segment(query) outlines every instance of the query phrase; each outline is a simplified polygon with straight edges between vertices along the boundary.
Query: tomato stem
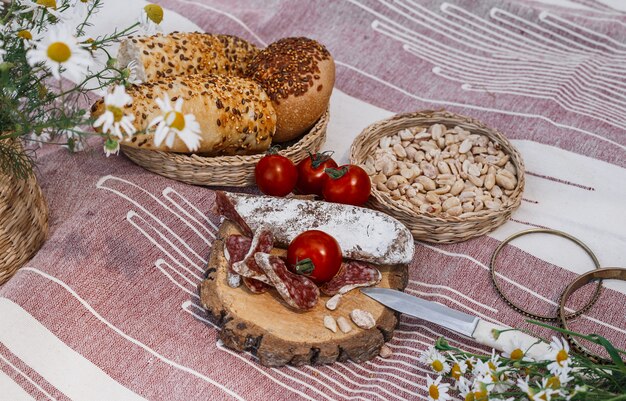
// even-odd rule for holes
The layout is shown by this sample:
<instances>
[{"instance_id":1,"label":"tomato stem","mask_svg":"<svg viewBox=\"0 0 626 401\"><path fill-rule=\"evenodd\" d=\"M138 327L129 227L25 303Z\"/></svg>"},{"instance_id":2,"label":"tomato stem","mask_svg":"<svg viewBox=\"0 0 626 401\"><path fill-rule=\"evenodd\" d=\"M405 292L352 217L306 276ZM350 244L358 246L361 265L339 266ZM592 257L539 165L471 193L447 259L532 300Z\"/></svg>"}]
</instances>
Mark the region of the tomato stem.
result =
<instances>
[{"instance_id":1,"label":"tomato stem","mask_svg":"<svg viewBox=\"0 0 626 401\"><path fill-rule=\"evenodd\" d=\"M309 152L308 151L310 158L311 156L311 164L313 169L317 169L320 165L326 161L331 158L334 153L334 151L323 151L325 152L311 154L313 153Z\"/></svg>"},{"instance_id":2,"label":"tomato stem","mask_svg":"<svg viewBox=\"0 0 626 401\"><path fill-rule=\"evenodd\" d=\"M307 275L311 274L314 270L315 266L313 262L310 258L306 258L296 263L295 268L295 269L298 274Z\"/></svg>"},{"instance_id":3,"label":"tomato stem","mask_svg":"<svg viewBox=\"0 0 626 401\"><path fill-rule=\"evenodd\" d=\"M325 173L332 179L338 179L344 176L348 171L348 166L343 166L339 168L327 168L325 169Z\"/></svg>"}]
</instances>

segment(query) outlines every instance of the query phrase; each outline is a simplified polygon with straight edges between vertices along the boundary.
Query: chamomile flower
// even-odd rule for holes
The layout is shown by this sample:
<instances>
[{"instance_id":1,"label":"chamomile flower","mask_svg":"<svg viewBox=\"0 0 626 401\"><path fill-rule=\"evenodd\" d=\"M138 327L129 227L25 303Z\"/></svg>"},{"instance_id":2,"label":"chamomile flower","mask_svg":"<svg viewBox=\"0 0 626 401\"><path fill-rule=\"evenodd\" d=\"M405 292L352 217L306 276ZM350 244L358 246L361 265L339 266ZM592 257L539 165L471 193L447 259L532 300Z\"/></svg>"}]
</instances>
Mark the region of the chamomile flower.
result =
<instances>
[{"instance_id":1,"label":"chamomile flower","mask_svg":"<svg viewBox=\"0 0 626 401\"><path fill-rule=\"evenodd\" d=\"M123 71L127 76L126 81L131 84L136 85L142 84L142 80L138 78L138 64L136 60L132 60L126 67Z\"/></svg>"},{"instance_id":2,"label":"chamomile flower","mask_svg":"<svg viewBox=\"0 0 626 401\"><path fill-rule=\"evenodd\" d=\"M466 372L468 367L468 365L464 362L466 361L460 361L452 355L450 355L453 361L452 366L450 372L450 376L452 376L455 380L459 381Z\"/></svg>"},{"instance_id":3,"label":"chamomile flower","mask_svg":"<svg viewBox=\"0 0 626 401\"><path fill-rule=\"evenodd\" d=\"M164 140L166 146L172 148L176 135L184 142L189 151L195 151L199 148L199 144L202 139L200 136L200 126L193 114L182 114L183 99L179 97L176 102L173 108L171 104L167 92L162 99L156 99L156 103L160 107L162 114L152 120L148 127L157 126L154 137L154 143L158 148Z\"/></svg>"},{"instance_id":4,"label":"chamomile flower","mask_svg":"<svg viewBox=\"0 0 626 401\"><path fill-rule=\"evenodd\" d=\"M490 395L494 389L494 378L490 375L476 375L473 384L472 389L474 397L474 400L488 400L490 397Z\"/></svg>"},{"instance_id":5,"label":"chamomile flower","mask_svg":"<svg viewBox=\"0 0 626 401\"><path fill-rule=\"evenodd\" d=\"M22 0L17 3L19 7L15 12L17 14L23 14L33 12L32 20L36 21L40 19L45 12L53 16L58 20L62 20L64 17L57 9L57 0L38 0L34 1L28 0Z\"/></svg>"},{"instance_id":6,"label":"chamomile flower","mask_svg":"<svg viewBox=\"0 0 626 401\"><path fill-rule=\"evenodd\" d=\"M428 399L431 401L446 401L451 399L451 397L448 393L450 385L446 383L441 383L442 376L438 376L434 381L430 376L427 376L427 381Z\"/></svg>"},{"instance_id":7,"label":"chamomile flower","mask_svg":"<svg viewBox=\"0 0 626 401\"><path fill-rule=\"evenodd\" d=\"M132 103L132 98L126 92L124 86L118 84L111 93L107 93L104 97L104 104L105 110L92 125L97 128L100 126L103 133L112 134L121 140L126 135L131 136L137 131L133 125L134 115L124 113L124 107Z\"/></svg>"},{"instance_id":8,"label":"chamomile flower","mask_svg":"<svg viewBox=\"0 0 626 401\"><path fill-rule=\"evenodd\" d=\"M552 361L547 367L550 372L554 374L557 374L569 366L571 359L569 354L570 348L566 341L553 336L550 345L550 352L546 356L546 360Z\"/></svg>"},{"instance_id":9,"label":"chamomile flower","mask_svg":"<svg viewBox=\"0 0 626 401\"><path fill-rule=\"evenodd\" d=\"M139 21L143 30L145 34L150 35L160 32L162 32L161 23L163 19L164 14L163 9L160 5L154 4L149 4L144 7L140 16Z\"/></svg>"},{"instance_id":10,"label":"chamomile flower","mask_svg":"<svg viewBox=\"0 0 626 401\"><path fill-rule=\"evenodd\" d=\"M573 369L569 367L564 367L566 368L561 369L558 373L554 374L546 379L546 383L545 387L549 387L553 389L557 390L561 389L566 386L568 382L572 381L574 378L570 374Z\"/></svg>"},{"instance_id":11,"label":"chamomile flower","mask_svg":"<svg viewBox=\"0 0 626 401\"><path fill-rule=\"evenodd\" d=\"M80 18L84 18L88 13L91 6L92 8L94 1L92 0L70 0L71 9L76 17Z\"/></svg>"},{"instance_id":12,"label":"chamomile flower","mask_svg":"<svg viewBox=\"0 0 626 401\"><path fill-rule=\"evenodd\" d=\"M535 389L530 386L528 377L524 378L526 379L518 378L516 384L517 386L521 391L525 393L529 400L534 401L535 399L534 397L536 392Z\"/></svg>"},{"instance_id":13,"label":"chamomile flower","mask_svg":"<svg viewBox=\"0 0 626 401\"><path fill-rule=\"evenodd\" d=\"M517 336L513 336L509 341L504 344L504 351L502 354L503 357L508 358L512 360L519 361L532 361L532 359L525 356L528 349L524 345L522 340Z\"/></svg>"},{"instance_id":14,"label":"chamomile flower","mask_svg":"<svg viewBox=\"0 0 626 401\"><path fill-rule=\"evenodd\" d=\"M433 347L431 347L426 350L422 351L420 356L419 361L431 367L435 373L439 375L443 375L448 373L451 368L444 355L443 355Z\"/></svg>"},{"instance_id":15,"label":"chamomile flower","mask_svg":"<svg viewBox=\"0 0 626 401\"><path fill-rule=\"evenodd\" d=\"M93 64L93 59L87 51L80 47L76 38L71 35L68 27L64 25L53 26L32 48L28 50L26 56L31 67L41 63L48 69L57 80L66 75L70 78L76 81L81 80L88 71L89 66Z\"/></svg>"},{"instance_id":16,"label":"chamomile flower","mask_svg":"<svg viewBox=\"0 0 626 401\"><path fill-rule=\"evenodd\" d=\"M119 141L115 139L111 138L107 138L105 141L103 148L105 153L106 157L108 157L112 154L118 155L120 148Z\"/></svg>"},{"instance_id":17,"label":"chamomile flower","mask_svg":"<svg viewBox=\"0 0 626 401\"><path fill-rule=\"evenodd\" d=\"M457 380L456 385L457 389L462 400L471 401L474 397L474 395L472 389L472 383L468 381L465 377L461 377Z\"/></svg>"}]
</instances>

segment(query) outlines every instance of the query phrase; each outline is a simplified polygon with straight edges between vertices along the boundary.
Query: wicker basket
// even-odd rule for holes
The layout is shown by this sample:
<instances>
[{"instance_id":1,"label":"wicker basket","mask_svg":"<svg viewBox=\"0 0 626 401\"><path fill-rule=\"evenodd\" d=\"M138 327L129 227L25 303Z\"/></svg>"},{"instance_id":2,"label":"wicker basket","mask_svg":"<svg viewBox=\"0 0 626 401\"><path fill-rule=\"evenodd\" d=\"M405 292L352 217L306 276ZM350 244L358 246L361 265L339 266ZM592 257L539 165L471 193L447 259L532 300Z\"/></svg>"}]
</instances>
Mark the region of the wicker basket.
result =
<instances>
[{"instance_id":1,"label":"wicker basket","mask_svg":"<svg viewBox=\"0 0 626 401\"><path fill-rule=\"evenodd\" d=\"M122 145L122 150L132 161L148 170L172 179L195 185L240 187L254 185L254 169L257 163L265 154L260 154L241 156L226 156L208 157L142 149ZM310 131L295 143L278 152L296 163L308 156L308 152L316 152L321 148L325 141L329 115L329 110L320 118Z\"/></svg>"},{"instance_id":2,"label":"wicker basket","mask_svg":"<svg viewBox=\"0 0 626 401\"><path fill-rule=\"evenodd\" d=\"M378 190L373 185L372 196L368 202L369 206L382 211L396 218L405 224L411 231L415 239L435 243L455 243L488 233L505 222L520 205L524 186L524 164L520 154L504 136L503 134L474 119L444 111L422 111L420 112L397 115L389 119L375 123L366 128L352 143L350 158L353 164L363 164L367 156L374 153L381 137L395 135L399 130L419 126L426 127L436 123L441 123L450 128L458 126L475 133L484 135L499 143L505 153L510 155L510 160L517 169L518 184L513 193L509 196L511 202L499 211L483 210L468 218L461 218L449 216L443 217L426 213L417 213L413 210L393 200L387 193Z\"/></svg>"},{"instance_id":3,"label":"wicker basket","mask_svg":"<svg viewBox=\"0 0 626 401\"><path fill-rule=\"evenodd\" d=\"M34 174L26 179L19 179L0 173L0 285L10 279L16 271L30 259L38 250L45 240L48 230L48 207ZM14 146L22 146L18 141L13 141Z\"/></svg>"}]
</instances>

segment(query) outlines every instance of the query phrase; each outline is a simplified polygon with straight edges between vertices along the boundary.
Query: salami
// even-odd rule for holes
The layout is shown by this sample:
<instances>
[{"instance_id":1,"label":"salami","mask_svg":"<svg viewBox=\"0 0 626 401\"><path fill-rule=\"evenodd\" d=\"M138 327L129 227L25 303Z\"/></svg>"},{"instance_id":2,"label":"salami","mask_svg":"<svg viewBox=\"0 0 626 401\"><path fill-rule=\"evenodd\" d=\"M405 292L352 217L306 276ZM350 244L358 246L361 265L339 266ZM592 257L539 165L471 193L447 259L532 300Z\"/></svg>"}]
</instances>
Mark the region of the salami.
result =
<instances>
[{"instance_id":1,"label":"salami","mask_svg":"<svg viewBox=\"0 0 626 401\"><path fill-rule=\"evenodd\" d=\"M261 268L257 264L255 260L254 255L259 252L264 253L270 253L273 247L273 235L271 231L264 228L258 229L253 238L246 254L243 260L233 263L232 267L234 271L242 276L258 280L267 284L271 283Z\"/></svg>"},{"instance_id":2,"label":"salami","mask_svg":"<svg viewBox=\"0 0 626 401\"><path fill-rule=\"evenodd\" d=\"M399 221L383 213L364 208L333 203L232 193L222 194L232 202L233 207L246 221L253 230L266 224L273 232L277 244L287 246L298 235L304 231L314 229L323 231L334 237L340 244L344 257L382 265L406 264L412 260L415 247L411 232Z\"/></svg>"},{"instance_id":3,"label":"salami","mask_svg":"<svg viewBox=\"0 0 626 401\"><path fill-rule=\"evenodd\" d=\"M291 273L287 268L285 262L277 256L272 255L265 253L255 253L255 260L260 268L261 267L278 292L288 305L299 310L307 310L313 308L317 303L319 299L320 293L316 284L305 276Z\"/></svg>"},{"instance_id":4,"label":"salami","mask_svg":"<svg viewBox=\"0 0 626 401\"><path fill-rule=\"evenodd\" d=\"M244 277L243 276L243 281L245 285L252 293L259 294L263 293L269 290L271 287L270 285L258 280L250 278Z\"/></svg>"},{"instance_id":5,"label":"salami","mask_svg":"<svg viewBox=\"0 0 626 401\"><path fill-rule=\"evenodd\" d=\"M216 197L217 213L222 216L232 221L238 225L242 231L245 236L252 237L254 233L245 221L237 211L231 201L223 191L216 191Z\"/></svg>"},{"instance_id":6,"label":"salami","mask_svg":"<svg viewBox=\"0 0 626 401\"><path fill-rule=\"evenodd\" d=\"M252 241L250 238L240 235L229 235L224 242L224 255L228 263L228 272L227 277L229 286L234 288L238 287L241 283L240 275L233 270L233 264L243 260L249 249Z\"/></svg>"},{"instance_id":7,"label":"salami","mask_svg":"<svg viewBox=\"0 0 626 401\"><path fill-rule=\"evenodd\" d=\"M343 294L355 288L371 286L380 282L382 276L379 270L371 264L359 261L352 260L343 263L341 268L337 274L328 282L321 286L321 290L324 294L332 296L338 294Z\"/></svg>"}]
</instances>

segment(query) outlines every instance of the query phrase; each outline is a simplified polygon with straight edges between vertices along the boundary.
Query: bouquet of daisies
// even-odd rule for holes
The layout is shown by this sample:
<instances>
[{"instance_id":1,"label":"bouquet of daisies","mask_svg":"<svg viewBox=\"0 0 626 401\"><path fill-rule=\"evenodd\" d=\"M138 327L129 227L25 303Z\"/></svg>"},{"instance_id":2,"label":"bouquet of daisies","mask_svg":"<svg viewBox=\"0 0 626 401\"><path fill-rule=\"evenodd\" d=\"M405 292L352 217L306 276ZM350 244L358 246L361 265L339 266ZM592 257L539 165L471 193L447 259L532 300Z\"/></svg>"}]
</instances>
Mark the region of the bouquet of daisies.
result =
<instances>
[{"instance_id":1,"label":"bouquet of daisies","mask_svg":"<svg viewBox=\"0 0 626 401\"><path fill-rule=\"evenodd\" d=\"M94 37L87 36L92 20L102 5L102 0L14 0L8 4L0 3L0 172L18 177L25 177L32 171L33 163L30 151L13 145L13 140L22 140L32 144L51 142L67 147L71 151L82 150L86 136L96 134L91 126L99 127L100 135L105 136L104 150L108 155L119 151L119 141L135 133L131 116L125 116L120 109L131 101L123 87L133 82L133 66L118 68L109 48L123 38L136 33L151 34L159 31L164 9L153 3L138 11L137 22L123 29ZM94 97L106 94L109 101L108 113L97 120L92 119L87 110Z\"/></svg>"},{"instance_id":2,"label":"bouquet of daisies","mask_svg":"<svg viewBox=\"0 0 626 401\"><path fill-rule=\"evenodd\" d=\"M603 348L611 358L603 361L571 352L569 345L563 338L553 337L550 343L550 351L540 360L533 360L527 356L528 349L524 349L515 335L511 336L505 352L500 355L494 352L489 356L481 355L467 352L452 346L443 338L438 339L434 345L421 353L420 360L434 373L434 377L428 376L425 390L430 401L446 401L452 399L455 392L459 399L466 401L477 401L498 400L507 401L528 400L532 401L583 400L622 401L626 400L626 367L620 355L626 355L626 351L617 349L606 339L597 335L585 335L552 327L539 322L531 322L566 334L582 338ZM503 332L495 331L493 335L497 339ZM505 330L514 333L516 329Z\"/></svg>"}]
</instances>

